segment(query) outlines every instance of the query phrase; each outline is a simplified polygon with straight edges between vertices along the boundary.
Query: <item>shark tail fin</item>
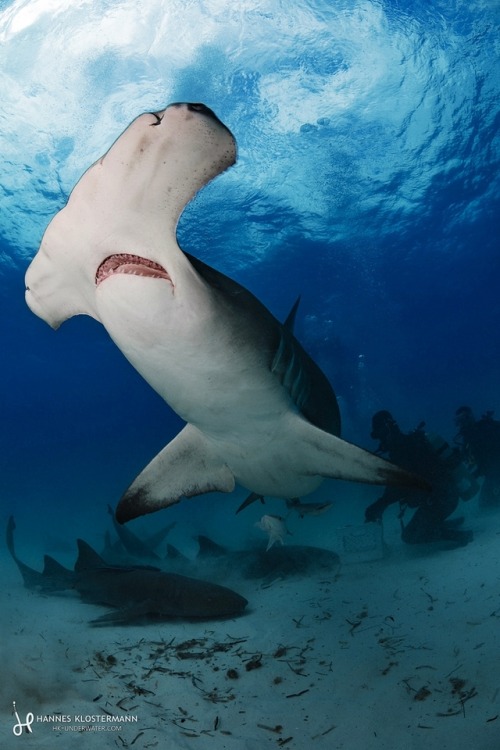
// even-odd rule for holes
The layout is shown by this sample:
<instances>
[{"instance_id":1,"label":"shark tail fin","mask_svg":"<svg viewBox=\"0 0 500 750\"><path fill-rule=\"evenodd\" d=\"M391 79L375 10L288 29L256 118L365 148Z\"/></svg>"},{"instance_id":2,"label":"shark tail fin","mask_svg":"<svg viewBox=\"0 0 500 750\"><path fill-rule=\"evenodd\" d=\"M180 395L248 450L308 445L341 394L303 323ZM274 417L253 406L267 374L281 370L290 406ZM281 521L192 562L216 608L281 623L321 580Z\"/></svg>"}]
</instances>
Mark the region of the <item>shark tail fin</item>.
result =
<instances>
[{"instance_id":1,"label":"shark tail fin","mask_svg":"<svg viewBox=\"0 0 500 750\"><path fill-rule=\"evenodd\" d=\"M60 579L67 577L72 578L72 572L66 568L59 562L49 555L44 555L44 560L43 575L50 576L58 576L62 578Z\"/></svg>"},{"instance_id":2,"label":"shark tail fin","mask_svg":"<svg viewBox=\"0 0 500 750\"><path fill-rule=\"evenodd\" d=\"M6 542L8 550L14 560L17 562L17 557L15 552L14 541L14 531L16 527L15 521L13 516L10 516L8 520L6 532Z\"/></svg>"},{"instance_id":3,"label":"shark tail fin","mask_svg":"<svg viewBox=\"0 0 500 750\"><path fill-rule=\"evenodd\" d=\"M43 577L41 573L29 567L18 558L15 551L14 540L14 532L16 525L13 516L10 516L8 520L6 532L6 542L8 550L17 566L22 576L24 584L27 588L43 587Z\"/></svg>"}]
</instances>

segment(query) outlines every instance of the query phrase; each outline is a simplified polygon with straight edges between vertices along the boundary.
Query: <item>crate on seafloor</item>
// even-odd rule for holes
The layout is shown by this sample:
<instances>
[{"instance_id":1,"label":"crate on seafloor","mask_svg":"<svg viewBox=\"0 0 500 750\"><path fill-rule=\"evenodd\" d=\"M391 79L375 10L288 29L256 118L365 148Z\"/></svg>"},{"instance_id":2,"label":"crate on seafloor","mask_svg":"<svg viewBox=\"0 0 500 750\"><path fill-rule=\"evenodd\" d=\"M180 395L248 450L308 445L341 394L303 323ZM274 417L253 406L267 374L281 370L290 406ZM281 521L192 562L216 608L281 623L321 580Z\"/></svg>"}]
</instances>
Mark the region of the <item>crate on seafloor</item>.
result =
<instances>
[{"instance_id":1,"label":"crate on seafloor","mask_svg":"<svg viewBox=\"0 0 500 750\"><path fill-rule=\"evenodd\" d=\"M335 548L339 555L342 563L354 563L365 562L380 559L384 556L383 528L381 523L366 523L361 525L347 526L336 530L337 543Z\"/></svg>"}]
</instances>

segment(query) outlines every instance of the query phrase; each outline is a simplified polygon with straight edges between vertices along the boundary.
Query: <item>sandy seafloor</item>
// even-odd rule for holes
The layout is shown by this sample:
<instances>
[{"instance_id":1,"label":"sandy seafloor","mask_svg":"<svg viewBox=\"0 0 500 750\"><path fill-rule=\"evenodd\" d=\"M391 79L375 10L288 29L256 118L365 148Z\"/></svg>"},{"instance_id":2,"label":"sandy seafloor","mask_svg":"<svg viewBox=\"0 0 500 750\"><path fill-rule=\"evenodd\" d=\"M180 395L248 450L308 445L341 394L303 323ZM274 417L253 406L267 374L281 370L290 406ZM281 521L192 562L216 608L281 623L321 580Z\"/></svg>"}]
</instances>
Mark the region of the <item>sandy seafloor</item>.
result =
<instances>
[{"instance_id":1,"label":"sandy seafloor","mask_svg":"<svg viewBox=\"0 0 500 750\"><path fill-rule=\"evenodd\" d=\"M483 515L471 506L466 524L474 529L475 540L465 548L444 551L434 547L406 548L399 540L396 517L387 512L384 524L387 555L381 560L343 564L338 575L278 580L264 588L260 581L242 581L238 589L250 602L247 613L240 618L214 622L169 622L121 627L91 628L87 621L105 611L70 597L42 596L23 587L18 572L4 550L1 617L2 701L0 748L86 748L109 747L256 750L261 748L375 750L462 750L493 750L500 747L500 563L499 558L500 514ZM31 734L13 735L12 700L23 723L28 712L35 714ZM85 717L112 715L138 717L133 723L85 721ZM65 723L38 720L59 714L69 717Z\"/></svg>"}]
</instances>

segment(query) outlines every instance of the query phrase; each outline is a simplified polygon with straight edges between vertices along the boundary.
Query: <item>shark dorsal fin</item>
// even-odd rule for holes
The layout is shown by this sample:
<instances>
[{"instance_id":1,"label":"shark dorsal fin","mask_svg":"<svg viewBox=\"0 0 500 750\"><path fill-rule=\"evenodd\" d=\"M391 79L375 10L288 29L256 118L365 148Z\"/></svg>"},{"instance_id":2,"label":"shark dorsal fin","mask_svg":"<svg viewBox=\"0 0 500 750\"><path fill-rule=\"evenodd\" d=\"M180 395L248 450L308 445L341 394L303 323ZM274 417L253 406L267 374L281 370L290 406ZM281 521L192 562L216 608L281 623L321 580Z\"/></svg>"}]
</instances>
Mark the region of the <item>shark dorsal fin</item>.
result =
<instances>
[{"instance_id":1,"label":"shark dorsal fin","mask_svg":"<svg viewBox=\"0 0 500 750\"><path fill-rule=\"evenodd\" d=\"M219 556L227 554L227 549L221 545L218 544L209 538L203 535L199 535L197 538L199 545L199 556Z\"/></svg>"},{"instance_id":2,"label":"shark dorsal fin","mask_svg":"<svg viewBox=\"0 0 500 750\"><path fill-rule=\"evenodd\" d=\"M292 307L286 319L283 324L289 331L293 333L295 324L296 314L300 303L301 297L299 295Z\"/></svg>"},{"instance_id":3,"label":"shark dorsal fin","mask_svg":"<svg viewBox=\"0 0 500 750\"><path fill-rule=\"evenodd\" d=\"M169 543L167 545L167 552L166 559L173 560L181 560L186 561L189 559L173 545Z\"/></svg>"},{"instance_id":4,"label":"shark dorsal fin","mask_svg":"<svg viewBox=\"0 0 500 750\"><path fill-rule=\"evenodd\" d=\"M80 572L86 570L105 567L108 567L103 558L87 543L81 539L77 539L78 550L79 554L75 564L75 571Z\"/></svg>"}]
</instances>

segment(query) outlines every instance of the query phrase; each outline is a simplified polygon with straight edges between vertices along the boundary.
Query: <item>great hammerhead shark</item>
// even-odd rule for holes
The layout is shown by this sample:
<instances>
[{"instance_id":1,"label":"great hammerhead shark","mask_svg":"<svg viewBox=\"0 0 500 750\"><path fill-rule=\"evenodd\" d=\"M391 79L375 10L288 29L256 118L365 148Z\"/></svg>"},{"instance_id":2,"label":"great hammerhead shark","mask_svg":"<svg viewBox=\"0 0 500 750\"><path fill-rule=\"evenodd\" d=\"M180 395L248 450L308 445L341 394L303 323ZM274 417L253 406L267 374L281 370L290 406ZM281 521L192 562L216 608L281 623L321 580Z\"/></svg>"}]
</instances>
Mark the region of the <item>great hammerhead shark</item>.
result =
<instances>
[{"instance_id":1,"label":"great hammerhead shark","mask_svg":"<svg viewBox=\"0 0 500 750\"><path fill-rule=\"evenodd\" d=\"M175 103L160 111L142 115L135 119L105 154L87 170L73 190L66 206L52 219L26 275L26 300L31 310L55 328L73 315L86 314L101 322L127 359L188 424L137 477L118 504L116 515L119 523L209 491L231 492L237 482L256 495L295 498L312 493L326 477L386 485L426 486L422 480L374 455L340 439L340 417L336 397L326 377L285 324L281 323L243 286L180 249L175 238L179 214L198 190L236 162L236 142L230 130L203 104Z\"/></svg>"}]
</instances>

